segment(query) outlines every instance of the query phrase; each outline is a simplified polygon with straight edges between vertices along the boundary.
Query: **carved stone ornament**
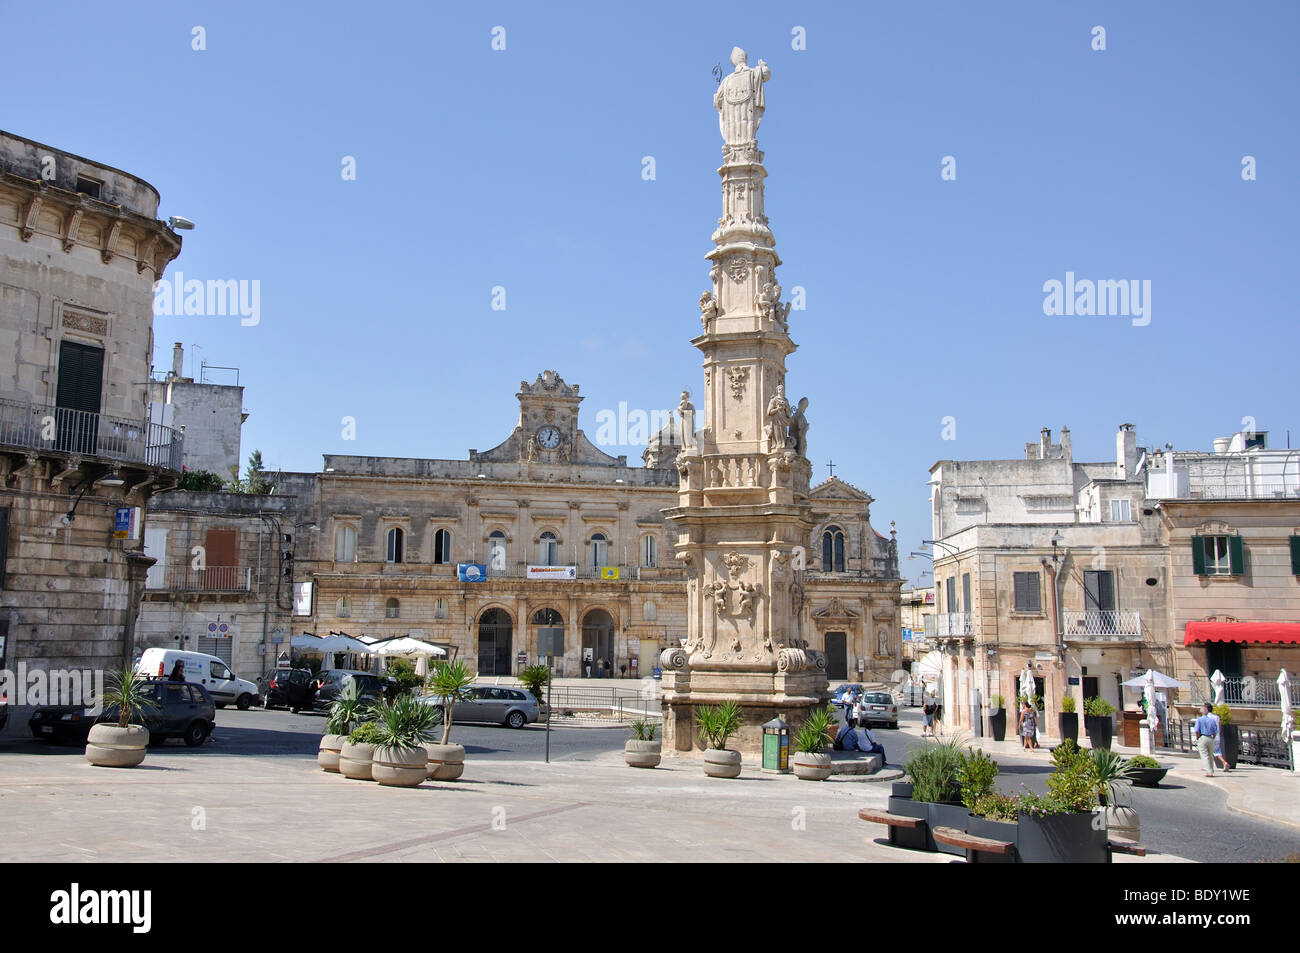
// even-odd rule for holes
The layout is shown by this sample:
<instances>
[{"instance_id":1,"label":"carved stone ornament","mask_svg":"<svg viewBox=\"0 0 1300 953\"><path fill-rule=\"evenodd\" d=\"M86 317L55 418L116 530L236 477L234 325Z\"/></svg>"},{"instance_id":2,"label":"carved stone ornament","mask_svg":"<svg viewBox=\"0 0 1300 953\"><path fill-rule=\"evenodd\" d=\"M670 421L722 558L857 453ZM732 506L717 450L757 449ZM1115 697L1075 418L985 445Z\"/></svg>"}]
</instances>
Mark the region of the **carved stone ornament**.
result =
<instances>
[{"instance_id":1,"label":"carved stone ornament","mask_svg":"<svg viewBox=\"0 0 1300 953\"><path fill-rule=\"evenodd\" d=\"M728 261L725 268L727 274L732 280L738 284L744 281L747 277L749 273L749 263L747 259L740 257L735 257Z\"/></svg>"},{"instance_id":2,"label":"carved stone ornament","mask_svg":"<svg viewBox=\"0 0 1300 953\"><path fill-rule=\"evenodd\" d=\"M661 652L660 659L660 664L663 669L668 670L680 670L685 668L687 663L687 657L686 652L681 646L666 649Z\"/></svg>"},{"instance_id":3,"label":"carved stone ornament","mask_svg":"<svg viewBox=\"0 0 1300 953\"><path fill-rule=\"evenodd\" d=\"M749 367L734 367L728 369L726 373L730 385L733 398L737 400L742 400L749 373Z\"/></svg>"},{"instance_id":4,"label":"carved stone ornament","mask_svg":"<svg viewBox=\"0 0 1300 953\"><path fill-rule=\"evenodd\" d=\"M771 553L771 567L773 575L784 575L789 558L787 554L778 550Z\"/></svg>"},{"instance_id":5,"label":"carved stone ornament","mask_svg":"<svg viewBox=\"0 0 1300 953\"><path fill-rule=\"evenodd\" d=\"M733 580L737 579L750 567L750 559L746 556L734 551L727 554L724 558L724 562L728 569Z\"/></svg>"}]
</instances>

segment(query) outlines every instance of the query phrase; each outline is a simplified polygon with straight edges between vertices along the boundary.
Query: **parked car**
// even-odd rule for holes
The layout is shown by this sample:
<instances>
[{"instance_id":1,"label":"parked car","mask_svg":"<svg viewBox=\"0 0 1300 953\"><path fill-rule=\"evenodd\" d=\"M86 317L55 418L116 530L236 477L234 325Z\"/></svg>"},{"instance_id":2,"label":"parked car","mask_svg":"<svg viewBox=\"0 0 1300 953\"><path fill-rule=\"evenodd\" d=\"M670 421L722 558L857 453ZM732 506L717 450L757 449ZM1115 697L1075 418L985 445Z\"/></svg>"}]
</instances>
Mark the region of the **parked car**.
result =
<instances>
[{"instance_id":1,"label":"parked car","mask_svg":"<svg viewBox=\"0 0 1300 953\"><path fill-rule=\"evenodd\" d=\"M318 677L308 669L277 669L263 676L266 680L263 703L265 708L286 707L295 713L304 708L312 708L319 682Z\"/></svg>"},{"instance_id":2,"label":"parked car","mask_svg":"<svg viewBox=\"0 0 1300 953\"><path fill-rule=\"evenodd\" d=\"M153 678L164 678L169 677L177 661L182 663L185 681L203 686L219 708L229 704L236 704L239 709L243 710L260 701L258 687L252 682L236 677L220 658L202 653L160 648L150 648L145 651L136 666L137 673Z\"/></svg>"},{"instance_id":3,"label":"parked car","mask_svg":"<svg viewBox=\"0 0 1300 953\"><path fill-rule=\"evenodd\" d=\"M470 697L456 703L453 714L453 722L498 724L517 729L538 721L540 714L540 705L529 691L510 687L472 685L468 690ZM427 704L442 706L442 697L437 695L425 695L420 698Z\"/></svg>"},{"instance_id":4,"label":"parked car","mask_svg":"<svg viewBox=\"0 0 1300 953\"><path fill-rule=\"evenodd\" d=\"M379 677L372 673L342 669L324 671L317 676L313 707L318 710L328 710L342 693L348 684L353 682L357 685L360 698L372 705L384 696L384 687Z\"/></svg>"},{"instance_id":5,"label":"parked car","mask_svg":"<svg viewBox=\"0 0 1300 953\"><path fill-rule=\"evenodd\" d=\"M898 705L893 696L887 692L876 691L864 693L856 708L856 712L859 725L866 726L877 724L896 729L898 725Z\"/></svg>"},{"instance_id":6,"label":"parked car","mask_svg":"<svg viewBox=\"0 0 1300 953\"><path fill-rule=\"evenodd\" d=\"M169 738L182 738L188 746L198 746L208 739L215 725L215 701L203 686L154 678L144 686L142 694L153 704L142 708L140 720L150 731L150 744L160 744ZM50 742L85 744L91 728L97 722L115 723L117 719L117 706L106 706L98 717L88 713L84 706L41 706L36 709L29 720L29 726L35 738Z\"/></svg>"},{"instance_id":7,"label":"parked car","mask_svg":"<svg viewBox=\"0 0 1300 953\"><path fill-rule=\"evenodd\" d=\"M863 689L863 685L859 683L848 683L837 686L832 693L831 700L833 704L843 706L844 702L844 696L850 691L861 693Z\"/></svg>"}]
</instances>

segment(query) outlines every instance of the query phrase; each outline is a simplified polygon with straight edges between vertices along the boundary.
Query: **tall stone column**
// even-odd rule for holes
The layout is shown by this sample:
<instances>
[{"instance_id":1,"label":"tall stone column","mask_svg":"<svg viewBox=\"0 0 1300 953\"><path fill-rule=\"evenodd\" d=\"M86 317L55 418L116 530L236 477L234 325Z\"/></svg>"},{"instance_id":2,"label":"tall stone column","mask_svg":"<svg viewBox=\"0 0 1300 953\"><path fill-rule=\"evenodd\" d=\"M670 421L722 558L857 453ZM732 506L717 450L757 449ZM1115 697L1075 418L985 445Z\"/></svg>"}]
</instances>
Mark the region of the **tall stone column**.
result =
<instances>
[{"instance_id":1,"label":"tall stone column","mask_svg":"<svg viewBox=\"0 0 1300 953\"><path fill-rule=\"evenodd\" d=\"M711 288L700 297L701 333L690 342L703 353L704 384L701 429L693 438L685 436L676 464L680 474L679 505L665 512L677 534L676 551L687 570L688 620L686 644L663 652L665 720L664 736L671 750L699 748L693 722L694 708L733 699L741 703L746 725L731 746L751 753L761 749L762 724L778 714L795 728L810 709L828 698L825 654L810 647L800 624L804 606L803 555L813 525L808 497L811 469L806 455L804 401L794 405L785 393L787 356L795 350L776 272L781 263L764 208L765 170L755 136L765 108L764 86L771 72L763 61L749 68L745 53L737 48L732 53L733 72L722 80L714 98L724 142L721 169L723 209L709 254Z\"/></svg>"}]
</instances>

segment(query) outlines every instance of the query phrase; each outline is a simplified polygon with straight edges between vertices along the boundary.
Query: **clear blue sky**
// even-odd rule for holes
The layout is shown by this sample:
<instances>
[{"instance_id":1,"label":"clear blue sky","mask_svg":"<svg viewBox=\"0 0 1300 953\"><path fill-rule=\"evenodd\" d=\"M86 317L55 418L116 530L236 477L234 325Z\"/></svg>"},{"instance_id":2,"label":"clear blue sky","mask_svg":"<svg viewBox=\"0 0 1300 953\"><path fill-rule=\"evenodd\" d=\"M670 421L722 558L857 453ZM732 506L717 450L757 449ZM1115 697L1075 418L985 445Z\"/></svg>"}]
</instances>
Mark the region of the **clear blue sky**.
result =
<instances>
[{"instance_id":1,"label":"clear blue sky","mask_svg":"<svg viewBox=\"0 0 1300 953\"><path fill-rule=\"evenodd\" d=\"M243 450L261 449L272 468L317 470L322 452L458 458L501 441L514 425L518 382L550 367L583 387L585 430L594 437L598 409L674 407L680 386L700 387L697 306L720 202L713 68L738 43L773 68L760 142L768 157L767 207L783 260L782 285L806 287L808 310L792 314L791 395L810 397L810 457L874 495L873 522L884 533L896 518L903 556L929 533L927 471L934 460L1017 457L1042 426L1071 426L1077 459L1112 459L1116 424L1135 422L1141 445L1207 448L1250 416L1282 446L1295 400L1300 9L1298 4L955 2L768 4L577 4L131 3L106 16L95 4L0 4L5 34L30 54L7 72L0 127L137 173L161 190L162 211L198 222L173 268L190 277L261 281L261 324L245 328L236 317L159 317L155 366L168 368L172 341L201 345L198 358L240 368L249 412ZM1151 319L1043 315L1043 283L1069 271L1081 278L1151 280ZM1241 180L1242 156L1257 158L1258 181ZM940 180L942 156L957 158L957 180ZM342 156L356 156L357 181L341 179ZM491 288L506 288L507 311L491 311ZM1106 52L1091 50L1093 26L1106 27ZM342 417L356 417L356 441L341 439ZM206 29L206 51L191 50L193 26ZM506 51L490 49L496 25L506 27ZM805 28L807 50L792 50L793 27ZM645 155L656 158L656 180L641 179ZM942 440L944 417L955 417L957 440Z\"/></svg>"}]
</instances>

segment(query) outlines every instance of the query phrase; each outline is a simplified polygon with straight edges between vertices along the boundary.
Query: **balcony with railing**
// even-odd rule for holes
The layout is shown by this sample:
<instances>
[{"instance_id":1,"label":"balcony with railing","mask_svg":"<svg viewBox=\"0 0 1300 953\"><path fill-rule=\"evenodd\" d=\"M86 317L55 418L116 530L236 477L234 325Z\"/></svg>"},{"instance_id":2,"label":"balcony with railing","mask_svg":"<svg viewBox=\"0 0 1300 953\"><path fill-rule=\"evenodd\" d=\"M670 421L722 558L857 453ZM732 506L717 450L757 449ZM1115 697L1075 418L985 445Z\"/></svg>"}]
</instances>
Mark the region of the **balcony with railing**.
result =
<instances>
[{"instance_id":1,"label":"balcony with railing","mask_svg":"<svg viewBox=\"0 0 1300 953\"><path fill-rule=\"evenodd\" d=\"M146 588L155 591L190 592L249 592L254 590L254 570L250 567L228 566L209 566L200 570L187 565L167 568L165 572L150 579Z\"/></svg>"},{"instance_id":2,"label":"balcony with railing","mask_svg":"<svg viewBox=\"0 0 1300 953\"><path fill-rule=\"evenodd\" d=\"M0 446L17 448L22 450L65 453L72 456L101 458L121 463L163 468L178 471L182 469L182 435L178 430L142 419L123 418L43 404L0 398Z\"/></svg>"},{"instance_id":3,"label":"balcony with railing","mask_svg":"<svg viewBox=\"0 0 1300 953\"><path fill-rule=\"evenodd\" d=\"M925 636L926 640L935 639L972 638L974 634L971 612L957 612L955 613L941 613L925 616Z\"/></svg>"},{"instance_id":4,"label":"balcony with railing","mask_svg":"<svg viewBox=\"0 0 1300 953\"><path fill-rule=\"evenodd\" d=\"M1063 614L1064 620L1064 641L1069 642L1097 642L1108 643L1141 642L1143 637L1139 610L1065 610Z\"/></svg>"},{"instance_id":5,"label":"balcony with railing","mask_svg":"<svg viewBox=\"0 0 1300 953\"><path fill-rule=\"evenodd\" d=\"M1279 708L1281 701L1277 680L1278 672L1256 676L1252 675L1225 677L1224 686L1224 700L1229 706L1265 708ZM1180 674L1178 679L1190 682L1192 700L1197 704L1214 701L1214 689L1209 677L1198 674Z\"/></svg>"}]
</instances>

